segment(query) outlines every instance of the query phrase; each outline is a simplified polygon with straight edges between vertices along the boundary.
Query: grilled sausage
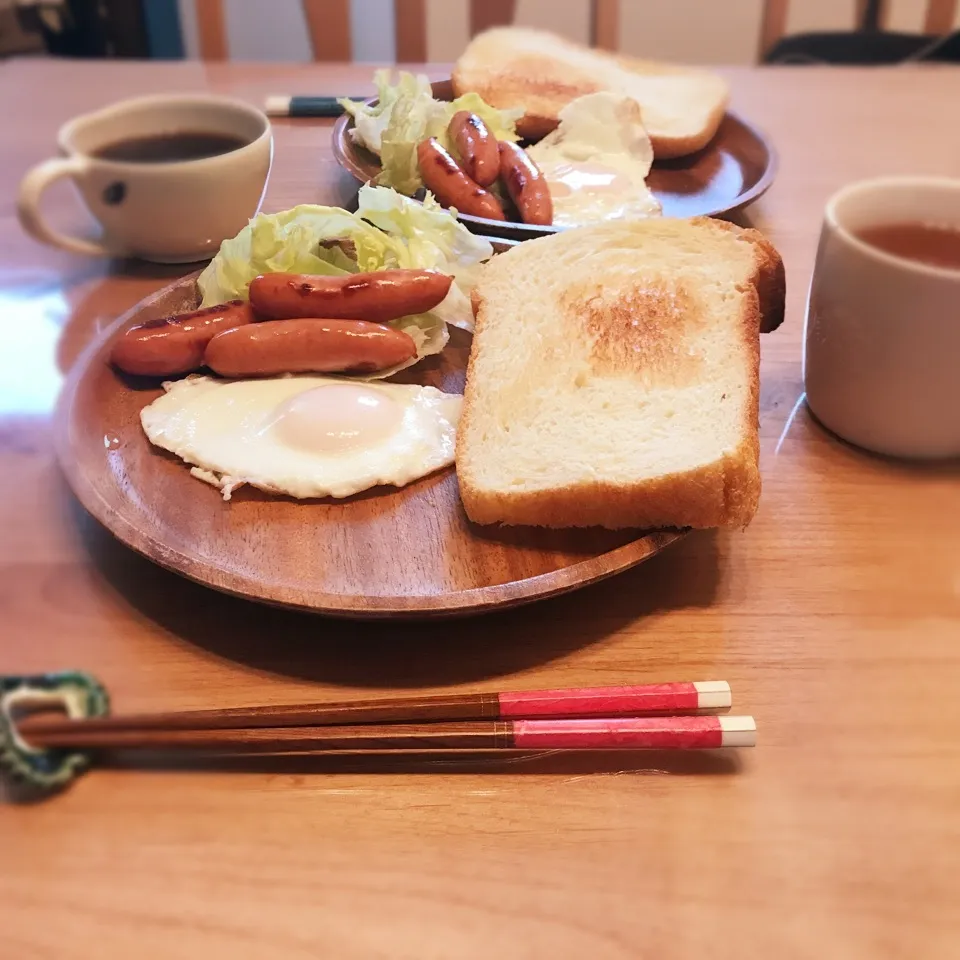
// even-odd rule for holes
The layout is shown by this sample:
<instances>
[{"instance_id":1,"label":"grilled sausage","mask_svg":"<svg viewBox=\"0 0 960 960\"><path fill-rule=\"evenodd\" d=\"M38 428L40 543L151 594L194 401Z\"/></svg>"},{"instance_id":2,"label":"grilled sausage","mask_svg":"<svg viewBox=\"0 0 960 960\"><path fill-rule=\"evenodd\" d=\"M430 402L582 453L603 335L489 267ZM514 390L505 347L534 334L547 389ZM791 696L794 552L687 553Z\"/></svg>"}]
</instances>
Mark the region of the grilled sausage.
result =
<instances>
[{"instance_id":1,"label":"grilled sausage","mask_svg":"<svg viewBox=\"0 0 960 960\"><path fill-rule=\"evenodd\" d=\"M464 172L481 186L487 187L494 183L499 174L499 157L497 141L491 134L483 120L475 114L467 111L459 111L453 116L448 129L460 156Z\"/></svg>"},{"instance_id":2,"label":"grilled sausage","mask_svg":"<svg viewBox=\"0 0 960 960\"><path fill-rule=\"evenodd\" d=\"M431 138L420 143L417 151L419 168L425 185L444 207L455 207L458 212L474 216L498 220L505 220L503 209L498 199L468 176L436 138Z\"/></svg>"},{"instance_id":3,"label":"grilled sausage","mask_svg":"<svg viewBox=\"0 0 960 960\"><path fill-rule=\"evenodd\" d=\"M552 201L547 183L539 169L522 148L511 142L499 141L500 176L524 223L547 226L552 225L553 219Z\"/></svg>"},{"instance_id":4,"label":"grilled sausage","mask_svg":"<svg viewBox=\"0 0 960 960\"><path fill-rule=\"evenodd\" d=\"M416 357L416 346L410 335L389 327L361 320L298 318L256 324L229 331L214 337L206 347L204 363L223 377L261 376L306 372L327 373L371 373L394 366Z\"/></svg>"},{"instance_id":5,"label":"grilled sausage","mask_svg":"<svg viewBox=\"0 0 960 960\"><path fill-rule=\"evenodd\" d=\"M258 314L270 319L288 319L306 317L321 317L337 319L360 319L380 323L427 311L438 305L448 293L453 278L435 271L396 269L342 276L306 275L283 273L266 274L255 278L249 286L250 300Z\"/></svg>"},{"instance_id":6,"label":"grilled sausage","mask_svg":"<svg viewBox=\"0 0 960 960\"><path fill-rule=\"evenodd\" d=\"M191 372L202 367L204 351L209 341L219 332L250 324L255 318L249 302L234 300L226 303L182 314L155 319L126 330L114 343L111 353L111 363L129 374L152 376L170 376Z\"/></svg>"}]
</instances>

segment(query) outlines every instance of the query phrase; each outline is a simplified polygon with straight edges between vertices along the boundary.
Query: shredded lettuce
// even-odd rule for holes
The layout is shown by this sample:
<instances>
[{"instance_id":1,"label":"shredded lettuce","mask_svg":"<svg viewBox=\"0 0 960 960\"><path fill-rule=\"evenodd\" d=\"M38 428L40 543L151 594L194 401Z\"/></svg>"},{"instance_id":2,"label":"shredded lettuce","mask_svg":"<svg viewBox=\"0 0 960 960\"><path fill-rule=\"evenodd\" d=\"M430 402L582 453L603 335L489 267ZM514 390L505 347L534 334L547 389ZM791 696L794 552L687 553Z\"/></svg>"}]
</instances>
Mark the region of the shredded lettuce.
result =
<instances>
[{"instance_id":1,"label":"shredded lettuce","mask_svg":"<svg viewBox=\"0 0 960 960\"><path fill-rule=\"evenodd\" d=\"M469 297L480 264L494 255L491 243L473 235L430 197L420 204L386 188L365 186L360 190L358 212L306 203L277 214L258 214L236 237L223 241L217 255L198 277L203 307L239 298L247 300L249 282L261 274L279 272L336 275L396 268L435 269L456 278L446 299L429 313L400 318L389 325L408 333L418 346L418 359L441 351L448 340L447 324L472 329L473 320ZM385 376L396 371L391 369L376 376Z\"/></svg>"},{"instance_id":2,"label":"shredded lettuce","mask_svg":"<svg viewBox=\"0 0 960 960\"><path fill-rule=\"evenodd\" d=\"M467 93L451 102L435 100L432 96L428 79L424 76L400 72L397 82L392 85L390 72L384 69L376 71L374 79L378 89L379 103L369 107L362 103L345 99L339 101L353 117L355 124L351 134L354 141L380 156L382 169L376 180L379 185L391 187L408 196L415 194L423 185L417 162L416 149L419 143L434 136L456 156L456 150L447 130L454 113L465 109L478 115L498 140L517 141L516 122L523 110L500 110L489 105L476 93Z\"/></svg>"},{"instance_id":3,"label":"shredded lettuce","mask_svg":"<svg viewBox=\"0 0 960 960\"><path fill-rule=\"evenodd\" d=\"M338 101L354 119L355 126L351 134L354 141L379 155L381 151L381 139L384 131L390 123L395 109L400 101L432 100L430 80L424 75L414 75L407 72L400 72L397 84L391 84L391 74L389 69L381 69L374 72L374 80L378 93L378 99L376 105L368 106L363 102L342 98Z\"/></svg>"},{"instance_id":4,"label":"shredded lettuce","mask_svg":"<svg viewBox=\"0 0 960 960\"><path fill-rule=\"evenodd\" d=\"M429 97L416 99L403 98L397 104L388 127L383 132L380 152L381 170L376 179L377 184L394 189L408 196L413 196L423 183L420 173L417 154L418 144L432 135L427 131L435 124L438 102Z\"/></svg>"}]
</instances>

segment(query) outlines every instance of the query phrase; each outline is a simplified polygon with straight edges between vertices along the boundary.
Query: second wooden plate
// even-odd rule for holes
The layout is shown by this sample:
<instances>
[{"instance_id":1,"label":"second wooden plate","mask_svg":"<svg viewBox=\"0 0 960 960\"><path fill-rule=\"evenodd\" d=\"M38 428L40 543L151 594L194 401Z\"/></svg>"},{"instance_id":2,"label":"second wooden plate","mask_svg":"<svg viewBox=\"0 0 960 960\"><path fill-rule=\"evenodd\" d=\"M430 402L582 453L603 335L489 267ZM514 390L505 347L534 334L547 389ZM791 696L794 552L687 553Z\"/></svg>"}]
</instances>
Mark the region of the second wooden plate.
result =
<instances>
[{"instance_id":1,"label":"second wooden plate","mask_svg":"<svg viewBox=\"0 0 960 960\"><path fill-rule=\"evenodd\" d=\"M664 215L670 217L725 216L741 209L761 196L772 185L779 161L772 143L762 132L734 113L727 111L714 138L703 150L682 158L655 162L647 180L650 189L661 202ZM354 120L346 114L337 120L332 132L332 148L336 161L361 182L369 182L379 174L381 169L379 157L354 143L350 134ZM521 240L556 232L557 228L498 221L462 214L458 218L474 232L492 237ZM452 85L448 80L433 83L434 96L442 101L452 99Z\"/></svg>"},{"instance_id":2,"label":"second wooden plate","mask_svg":"<svg viewBox=\"0 0 960 960\"><path fill-rule=\"evenodd\" d=\"M378 488L345 500L298 500L271 496L249 487L238 489L229 503L223 501L218 490L192 478L185 463L148 443L139 423L140 410L163 392L155 383L133 384L122 379L107 362L110 343L120 329L149 319L195 308L199 300L194 275L171 285L132 309L90 346L70 374L59 403L56 432L58 459L81 504L122 542L161 565L218 590L279 605L349 617L420 617L465 615L518 604L574 589L635 565L683 535L673 530L637 535L637 531L502 529L471 525L461 508L454 469L450 468L400 489ZM447 349L395 378L461 393L471 336L456 330Z\"/></svg>"}]
</instances>

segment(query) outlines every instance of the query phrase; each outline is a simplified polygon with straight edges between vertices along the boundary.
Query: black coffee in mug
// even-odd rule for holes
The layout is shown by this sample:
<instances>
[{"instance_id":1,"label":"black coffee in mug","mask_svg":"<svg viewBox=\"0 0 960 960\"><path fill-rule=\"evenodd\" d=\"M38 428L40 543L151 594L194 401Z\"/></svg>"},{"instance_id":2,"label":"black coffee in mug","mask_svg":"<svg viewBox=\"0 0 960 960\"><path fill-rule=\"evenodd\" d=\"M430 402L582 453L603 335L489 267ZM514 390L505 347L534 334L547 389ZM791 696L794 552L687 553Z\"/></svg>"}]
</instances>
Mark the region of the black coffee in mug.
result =
<instances>
[{"instance_id":1,"label":"black coffee in mug","mask_svg":"<svg viewBox=\"0 0 960 960\"><path fill-rule=\"evenodd\" d=\"M249 140L230 134L191 130L182 130L121 139L104 144L92 152L92 156L103 160L133 163L170 163L203 159L228 153L247 145Z\"/></svg>"}]
</instances>

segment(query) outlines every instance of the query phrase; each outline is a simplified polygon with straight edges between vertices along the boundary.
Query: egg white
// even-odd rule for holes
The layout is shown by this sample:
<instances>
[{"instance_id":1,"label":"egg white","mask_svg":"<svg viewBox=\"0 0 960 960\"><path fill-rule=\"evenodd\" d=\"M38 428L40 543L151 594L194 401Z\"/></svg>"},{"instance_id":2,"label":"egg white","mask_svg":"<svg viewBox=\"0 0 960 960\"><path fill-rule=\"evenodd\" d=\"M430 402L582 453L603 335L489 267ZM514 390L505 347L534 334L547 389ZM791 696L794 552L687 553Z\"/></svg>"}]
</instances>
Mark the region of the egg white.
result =
<instances>
[{"instance_id":1,"label":"egg white","mask_svg":"<svg viewBox=\"0 0 960 960\"><path fill-rule=\"evenodd\" d=\"M645 183L653 161L653 148L643 125L639 103L624 94L605 91L576 98L559 112L559 127L526 151L542 172L550 190L554 213L554 226L569 227L598 223L608 220L657 216L662 212L661 205Z\"/></svg>"},{"instance_id":2,"label":"egg white","mask_svg":"<svg viewBox=\"0 0 960 960\"><path fill-rule=\"evenodd\" d=\"M444 393L432 387L379 382L358 384L331 377L299 376L228 382L201 375L164 384L165 394L140 411L143 429L152 443L171 452L193 466L192 475L218 487L227 501L236 487L246 483L269 492L300 498L349 496L378 485L402 486L452 463L462 397ZM391 412L386 434L367 444L362 433L357 441L328 440L316 450L308 443L294 443L277 428L278 414L308 391L335 386L353 391L373 391L372 398Z\"/></svg>"}]
</instances>

